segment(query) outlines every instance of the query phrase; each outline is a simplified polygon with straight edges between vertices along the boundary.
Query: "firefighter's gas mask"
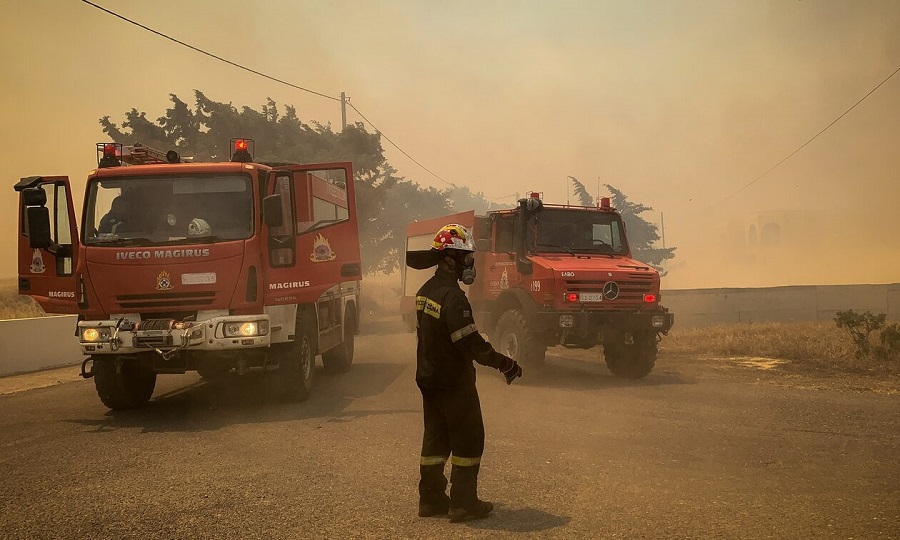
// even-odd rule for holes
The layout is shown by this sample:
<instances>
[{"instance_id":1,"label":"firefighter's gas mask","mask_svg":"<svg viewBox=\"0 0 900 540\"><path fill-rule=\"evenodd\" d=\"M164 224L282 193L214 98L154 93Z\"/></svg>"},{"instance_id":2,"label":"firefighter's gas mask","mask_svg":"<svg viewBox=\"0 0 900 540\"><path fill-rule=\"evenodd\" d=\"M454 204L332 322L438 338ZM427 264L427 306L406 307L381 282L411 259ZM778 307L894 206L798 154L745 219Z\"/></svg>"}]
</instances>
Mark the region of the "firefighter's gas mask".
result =
<instances>
[{"instance_id":1,"label":"firefighter's gas mask","mask_svg":"<svg viewBox=\"0 0 900 540\"><path fill-rule=\"evenodd\" d=\"M458 252L450 256L453 260L455 264L454 271L458 280L463 282L466 285L470 285L474 282L476 275L476 271L474 266L475 262L474 252Z\"/></svg>"}]
</instances>

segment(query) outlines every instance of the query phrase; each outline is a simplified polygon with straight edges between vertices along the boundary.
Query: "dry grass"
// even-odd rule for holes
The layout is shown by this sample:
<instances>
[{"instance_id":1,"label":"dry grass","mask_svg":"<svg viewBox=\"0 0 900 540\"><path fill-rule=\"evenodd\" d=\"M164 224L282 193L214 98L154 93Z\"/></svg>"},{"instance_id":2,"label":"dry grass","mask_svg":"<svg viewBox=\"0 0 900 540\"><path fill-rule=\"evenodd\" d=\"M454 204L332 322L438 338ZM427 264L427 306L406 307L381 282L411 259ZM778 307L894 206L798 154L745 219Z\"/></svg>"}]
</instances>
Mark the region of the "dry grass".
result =
<instances>
[{"instance_id":1,"label":"dry grass","mask_svg":"<svg viewBox=\"0 0 900 540\"><path fill-rule=\"evenodd\" d=\"M21 296L18 294L17 283L15 279L0 280L0 319L13 319L48 316L41 308L41 307L28 296Z\"/></svg>"},{"instance_id":2,"label":"dry grass","mask_svg":"<svg viewBox=\"0 0 900 540\"><path fill-rule=\"evenodd\" d=\"M691 329L675 329L660 343L660 349L667 352L729 357L748 357L787 360L782 368L795 370L879 374L900 374L900 364L897 360L887 361L871 357L856 358L856 349L847 333L832 322L796 322L792 323L758 323L723 325Z\"/></svg>"}]
</instances>

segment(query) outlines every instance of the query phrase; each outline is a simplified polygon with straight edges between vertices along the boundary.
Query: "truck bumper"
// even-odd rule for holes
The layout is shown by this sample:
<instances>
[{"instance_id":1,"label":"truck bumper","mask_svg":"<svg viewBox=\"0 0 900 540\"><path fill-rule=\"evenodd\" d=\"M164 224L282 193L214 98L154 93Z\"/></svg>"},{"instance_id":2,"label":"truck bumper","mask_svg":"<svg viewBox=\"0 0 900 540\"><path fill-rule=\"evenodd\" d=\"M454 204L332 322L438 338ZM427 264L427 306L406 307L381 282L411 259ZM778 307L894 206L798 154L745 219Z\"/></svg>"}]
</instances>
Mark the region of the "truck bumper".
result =
<instances>
[{"instance_id":1,"label":"truck bumper","mask_svg":"<svg viewBox=\"0 0 900 540\"><path fill-rule=\"evenodd\" d=\"M128 319L80 321L77 326L77 333L83 353L87 355L118 354L131 354L152 351L160 353L171 353L179 350L218 351L265 347L270 345L269 316L264 314L239 316L223 316L200 321L148 320L131 323Z\"/></svg>"},{"instance_id":2,"label":"truck bumper","mask_svg":"<svg viewBox=\"0 0 900 540\"><path fill-rule=\"evenodd\" d=\"M667 334L674 324L674 314L663 308L657 311L647 312L592 312L588 311L574 312L555 311L538 313L541 326L549 330L557 329L575 331L586 331L604 326L612 326L636 329L645 329Z\"/></svg>"}]
</instances>

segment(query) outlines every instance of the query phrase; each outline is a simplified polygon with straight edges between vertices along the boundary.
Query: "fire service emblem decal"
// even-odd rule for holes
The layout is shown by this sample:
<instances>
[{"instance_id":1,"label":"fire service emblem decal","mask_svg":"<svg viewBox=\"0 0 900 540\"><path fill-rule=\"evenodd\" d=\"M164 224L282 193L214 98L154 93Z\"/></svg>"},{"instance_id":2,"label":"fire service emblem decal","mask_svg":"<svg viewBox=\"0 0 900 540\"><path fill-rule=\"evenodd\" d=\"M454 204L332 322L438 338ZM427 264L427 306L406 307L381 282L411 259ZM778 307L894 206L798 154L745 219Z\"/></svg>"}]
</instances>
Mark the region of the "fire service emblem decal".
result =
<instances>
[{"instance_id":1,"label":"fire service emblem decal","mask_svg":"<svg viewBox=\"0 0 900 540\"><path fill-rule=\"evenodd\" d=\"M318 234L314 240L313 251L310 255L310 260L313 262L325 262L334 260L337 255L333 252L329 242L322 234Z\"/></svg>"},{"instance_id":2,"label":"fire service emblem decal","mask_svg":"<svg viewBox=\"0 0 900 540\"><path fill-rule=\"evenodd\" d=\"M499 286L501 290L507 290L509 287L509 280L508 269L504 268L499 281Z\"/></svg>"},{"instance_id":3,"label":"fire service emblem decal","mask_svg":"<svg viewBox=\"0 0 900 540\"><path fill-rule=\"evenodd\" d=\"M156 289L161 291L170 290L173 288L171 280L170 274L164 270L159 273L157 277L157 282Z\"/></svg>"}]
</instances>

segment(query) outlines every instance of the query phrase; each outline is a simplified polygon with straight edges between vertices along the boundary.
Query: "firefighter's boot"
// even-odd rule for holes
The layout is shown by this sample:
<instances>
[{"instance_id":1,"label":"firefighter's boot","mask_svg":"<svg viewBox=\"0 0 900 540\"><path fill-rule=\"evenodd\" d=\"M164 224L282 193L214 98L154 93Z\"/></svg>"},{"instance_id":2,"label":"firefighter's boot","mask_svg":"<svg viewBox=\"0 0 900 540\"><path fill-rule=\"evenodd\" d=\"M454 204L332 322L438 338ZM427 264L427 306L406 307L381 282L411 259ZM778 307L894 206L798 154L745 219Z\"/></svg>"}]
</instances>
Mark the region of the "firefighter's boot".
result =
<instances>
[{"instance_id":1,"label":"firefighter's boot","mask_svg":"<svg viewBox=\"0 0 900 540\"><path fill-rule=\"evenodd\" d=\"M462 465L452 464L449 517L451 522L459 522L486 517L494 508L492 503L477 499L477 478L479 470L479 465Z\"/></svg>"},{"instance_id":2,"label":"firefighter's boot","mask_svg":"<svg viewBox=\"0 0 900 540\"><path fill-rule=\"evenodd\" d=\"M439 464L420 465L419 500L419 508L418 513L419 517L446 516L448 512L450 504L450 500L446 493L447 480L444 474L444 465L443 462Z\"/></svg>"}]
</instances>

